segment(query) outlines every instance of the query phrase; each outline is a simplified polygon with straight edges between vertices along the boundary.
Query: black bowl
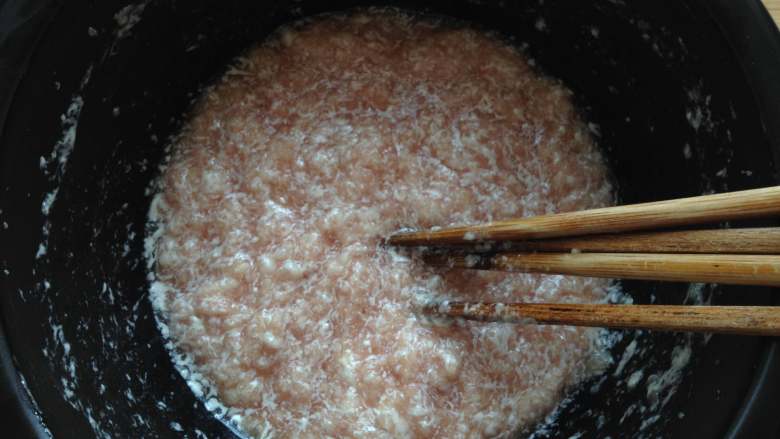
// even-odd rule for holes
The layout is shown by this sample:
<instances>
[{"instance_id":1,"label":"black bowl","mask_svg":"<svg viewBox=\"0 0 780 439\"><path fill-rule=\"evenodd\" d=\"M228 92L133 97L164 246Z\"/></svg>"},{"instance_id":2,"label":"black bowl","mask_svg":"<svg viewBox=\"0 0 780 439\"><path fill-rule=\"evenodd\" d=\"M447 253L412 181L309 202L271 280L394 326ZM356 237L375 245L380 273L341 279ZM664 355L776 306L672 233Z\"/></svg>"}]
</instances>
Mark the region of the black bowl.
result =
<instances>
[{"instance_id":1,"label":"black bowl","mask_svg":"<svg viewBox=\"0 0 780 439\"><path fill-rule=\"evenodd\" d=\"M217 2L147 2L135 6L113 1L68 2L7 0L0 5L0 167L0 283L4 337L0 337L6 396L23 419L26 434L43 437L46 428L56 437L187 437L230 437L235 433L205 409L173 366L146 296L148 285L143 245L150 194L146 190L168 143L202 86L216 79L232 59L281 24L299 17L364 5L361 1ZM776 184L780 137L780 36L759 1L700 0L647 2L599 1L435 1L382 3L459 18L502 33L524 49L543 71L570 87L608 157L623 204ZM638 348L618 372L618 362L605 374L575 389L535 437L660 437L777 437L780 407L780 355L775 339L629 331L613 331L615 357L620 360L631 343ZM624 282L623 288L639 303L682 303L698 290L703 298L719 304L773 304L769 288L704 286L700 290L681 283ZM677 374L669 372L673 354L691 350L691 359ZM627 377L641 368L642 377L636 387L627 386ZM657 397L647 388L661 388ZM737 225L772 224L754 221Z\"/></svg>"}]
</instances>

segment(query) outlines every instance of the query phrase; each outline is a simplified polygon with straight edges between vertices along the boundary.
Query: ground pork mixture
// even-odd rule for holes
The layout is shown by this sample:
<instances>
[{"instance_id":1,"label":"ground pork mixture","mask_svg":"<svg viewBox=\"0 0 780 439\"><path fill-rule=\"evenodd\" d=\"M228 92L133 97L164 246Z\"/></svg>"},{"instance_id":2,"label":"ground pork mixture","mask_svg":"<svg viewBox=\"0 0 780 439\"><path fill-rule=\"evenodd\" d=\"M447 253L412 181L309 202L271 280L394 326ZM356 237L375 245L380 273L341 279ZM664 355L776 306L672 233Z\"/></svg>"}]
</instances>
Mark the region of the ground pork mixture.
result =
<instances>
[{"instance_id":1,"label":"ground pork mixture","mask_svg":"<svg viewBox=\"0 0 780 439\"><path fill-rule=\"evenodd\" d=\"M342 16L321 17L288 26L243 56L202 98L174 145L149 214L154 230L154 304L178 351L186 353L232 413L240 413L239 428L256 437L427 437L450 438L504 437L538 420L556 406L566 388L598 371L593 330L572 327L466 323L445 327L428 324L414 314L417 304L434 296L455 300L589 302L604 301L606 282L592 279L428 268L412 254L383 247L380 240L398 229L455 225L604 206L612 201L605 165L572 104L570 92L554 80L540 76L522 54L496 37L463 26L386 10L369 10Z\"/></svg>"}]
</instances>

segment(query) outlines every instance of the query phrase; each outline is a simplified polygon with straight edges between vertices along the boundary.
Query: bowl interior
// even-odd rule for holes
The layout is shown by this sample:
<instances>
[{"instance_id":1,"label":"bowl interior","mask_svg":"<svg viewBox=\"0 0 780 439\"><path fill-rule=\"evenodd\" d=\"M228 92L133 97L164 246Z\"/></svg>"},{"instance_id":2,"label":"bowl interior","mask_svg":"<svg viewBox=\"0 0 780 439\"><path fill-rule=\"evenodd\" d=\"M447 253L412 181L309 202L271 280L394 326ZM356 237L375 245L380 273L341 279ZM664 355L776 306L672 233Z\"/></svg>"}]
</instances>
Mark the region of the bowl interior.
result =
<instances>
[{"instance_id":1,"label":"bowl interior","mask_svg":"<svg viewBox=\"0 0 780 439\"><path fill-rule=\"evenodd\" d=\"M143 258L146 215L151 197L147 190L168 145L200 89L218 77L232 59L283 23L304 16L368 5L361 1L309 2L192 1L186 2L150 2L127 6L115 1L63 5L40 40L15 97L0 142L1 223L8 224L0 251L3 319L17 364L51 432L80 437L179 437L181 429L194 435L229 436L231 430L206 410L203 399L197 399L173 366L147 300L147 266ZM505 2L458 1L386 2L382 4L456 17L505 35L535 60L541 71L567 84L607 157L623 204L776 184L773 157L750 87L718 28L698 1L630 4L605 0L586 2ZM616 437L635 431L635 436L722 436L740 405L766 341L756 338L614 331L616 363L604 374L575 389L535 437L568 437L581 432ZM678 283L624 282L621 287L639 303L678 303L703 300L724 304L762 304L771 301L767 288L694 286ZM692 353L690 361L678 371L670 367L675 356L687 349ZM634 387L626 382L638 370L643 374ZM635 354L624 354L633 342ZM740 225L766 225L762 222L745 222Z\"/></svg>"}]
</instances>

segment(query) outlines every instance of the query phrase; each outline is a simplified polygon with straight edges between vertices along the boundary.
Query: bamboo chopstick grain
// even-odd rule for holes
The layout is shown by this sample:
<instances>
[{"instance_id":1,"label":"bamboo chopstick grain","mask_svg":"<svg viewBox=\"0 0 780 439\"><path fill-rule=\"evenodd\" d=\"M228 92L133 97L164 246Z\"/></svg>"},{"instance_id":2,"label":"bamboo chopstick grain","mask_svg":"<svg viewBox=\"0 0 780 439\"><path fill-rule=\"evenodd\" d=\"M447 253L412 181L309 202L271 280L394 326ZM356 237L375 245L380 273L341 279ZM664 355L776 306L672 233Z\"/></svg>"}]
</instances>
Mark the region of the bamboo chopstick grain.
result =
<instances>
[{"instance_id":1,"label":"bamboo chopstick grain","mask_svg":"<svg viewBox=\"0 0 780 439\"><path fill-rule=\"evenodd\" d=\"M592 277L731 284L774 286L780 286L780 255L724 255L702 254L604 253L506 253L491 255L469 255L431 254L425 256L425 261L432 265L459 268L586 276Z\"/></svg>"},{"instance_id":2,"label":"bamboo chopstick grain","mask_svg":"<svg viewBox=\"0 0 780 439\"><path fill-rule=\"evenodd\" d=\"M618 328L637 328L668 331L688 331L751 335L780 336L780 307L762 306L711 306L572 304L514 303L447 302L423 308L423 314L445 316L487 322L499 322L545 324L555 324Z\"/></svg>"},{"instance_id":3,"label":"bamboo chopstick grain","mask_svg":"<svg viewBox=\"0 0 780 439\"><path fill-rule=\"evenodd\" d=\"M388 238L387 244L408 246L446 244L467 244L482 241L515 241L546 238L622 232L761 217L780 213L780 186L686 198L541 216L470 226L446 228L436 230L405 232L395 234Z\"/></svg>"},{"instance_id":4,"label":"bamboo chopstick grain","mask_svg":"<svg viewBox=\"0 0 780 439\"><path fill-rule=\"evenodd\" d=\"M688 230L618 234L590 235L578 237L525 241L512 245L512 251L526 251L565 252L578 251L587 252L640 253L696 253L749 254L780 254L780 228L768 227L764 228L717 229L707 230Z\"/></svg>"},{"instance_id":5,"label":"bamboo chopstick grain","mask_svg":"<svg viewBox=\"0 0 780 439\"><path fill-rule=\"evenodd\" d=\"M409 246L434 245L467 247L456 252L430 252L423 255L424 261L431 265L452 268L509 271L629 279L770 286L780 286L780 228L763 228L636 232L650 229L780 215L780 186L760 189L519 219L471 226L398 233L388 239L387 244ZM678 331L696 331L751 335L780 335L780 307L748 306L557 304L445 302L423 308L423 314L454 317L480 321L551 324ZM487 241L497 243L500 247L472 245Z\"/></svg>"}]
</instances>

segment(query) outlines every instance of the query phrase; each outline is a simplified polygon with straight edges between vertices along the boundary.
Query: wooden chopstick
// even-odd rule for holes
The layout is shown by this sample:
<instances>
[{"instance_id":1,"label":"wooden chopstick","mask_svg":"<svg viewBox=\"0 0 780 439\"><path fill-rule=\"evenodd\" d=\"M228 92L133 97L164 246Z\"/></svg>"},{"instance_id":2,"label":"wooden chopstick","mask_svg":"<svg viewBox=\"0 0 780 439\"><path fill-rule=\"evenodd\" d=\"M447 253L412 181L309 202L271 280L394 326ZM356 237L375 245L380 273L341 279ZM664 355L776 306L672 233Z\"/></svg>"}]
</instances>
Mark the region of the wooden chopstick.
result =
<instances>
[{"instance_id":1,"label":"wooden chopstick","mask_svg":"<svg viewBox=\"0 0 780 439\"><path fill-rule=\"evenodd\" d=\"M696 306L674 305L623 305L589 304L498 303L462 302L446 302L422 308L423 315L444 316L487 322L501 322L543 324L556 324L618 328L636 328L669 331L688 331L751 335L780 336L780 308L768 306Z\"/></svg>"},{"instance_id":2,"label":"wooden chopstick","mask_svg":"<svg viewBox=\"0 0 780 439\"><path fill-rule=\"evenodd\" d=\"M397 233L387 240L390 245L415 246L470 246L469 250L483 253L428 253L423 257L428 264L455 268L513 271L612 278L772 286L780 286L780 228L722 229L623 233L650 229L762 217L780 213L780 186L767 188L526 218L470 226ZM463 318L468 320L589 326L780 336L780 307L760 306L613 305L599 304L557 304L445 302L423 308L423 314ZM499 248L472 245L485 242L501 243Z\"/></svg>"},{"instance_id":3,"label":"wooden chopstick","mask_svg":"<svg viewBox=\"0 0 780 439\"><path fill-rule=\"evenodd\" d=\"M780 286L780 255L735 255L689 254L623 253L501 253L484 255L474 254L429 254L424 256L424 261L432 265L457 268L571 275L610 278L753 285Z\"/></svg>"},{"instance_id":4,"label":"wooden chopstick","mask_svg":"<svg viewBox=\"0 0 780 439\"><path fill-rule=\"evenodd\" d=\"M436 230L405 232L395 234L388 238L388 244L406 246L467 244L482 241L519 241L533 239L623 232L762 217L780 213L780 186L686 198L549 215L538 216L471 226L444 228Z\"/></svg>"},{"instance_id":5,"label":"wooden chopstick","mask_svg":"<svg viewBox=\"0 0 780 439\"><path fill-rule=\"evenodd\" d=\"M577 237L523 241L511 244L511 251L569 252L573 251L588 252L641 253L702 253L725 254L780 254L780 227L757 228L664 231L660 232L641 232L617 234L589 235Z\"/></svg>"}]
</instances>

